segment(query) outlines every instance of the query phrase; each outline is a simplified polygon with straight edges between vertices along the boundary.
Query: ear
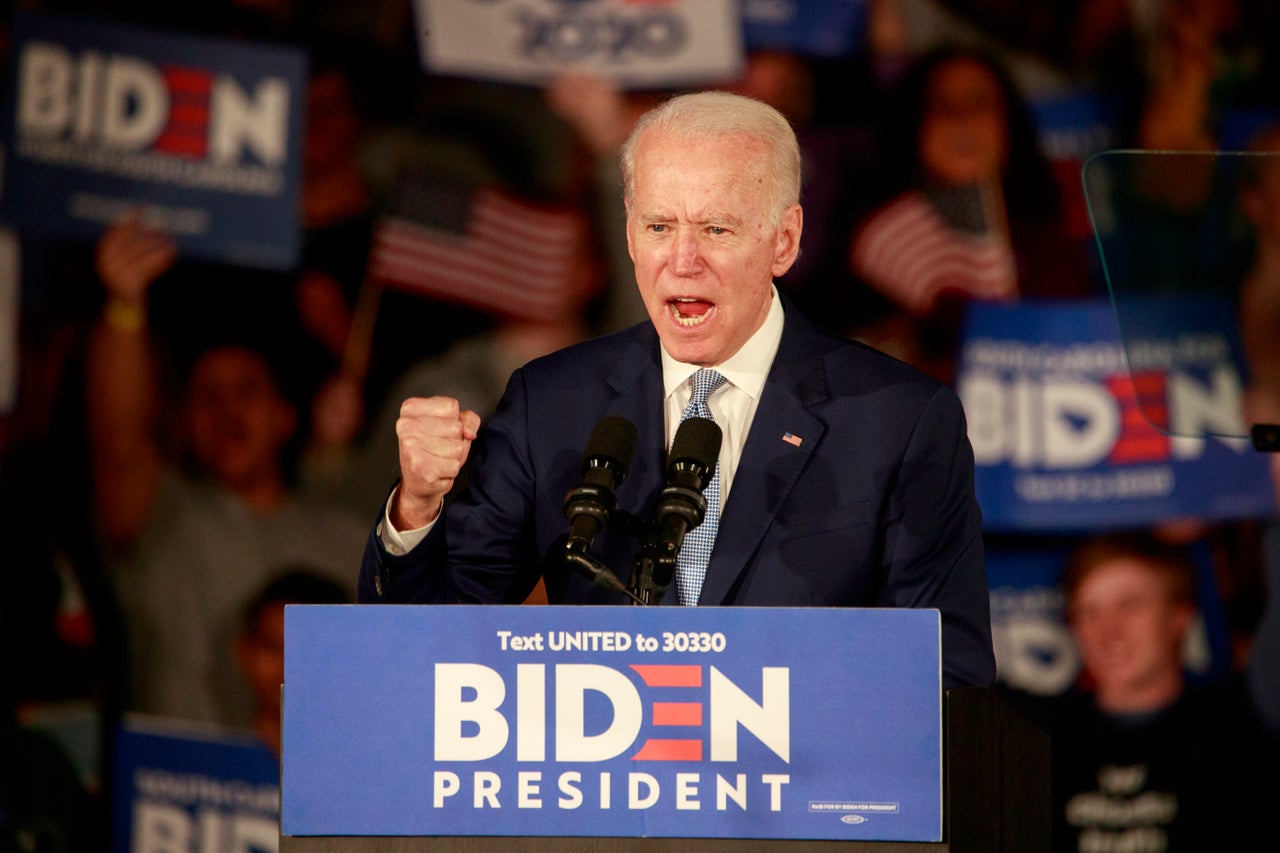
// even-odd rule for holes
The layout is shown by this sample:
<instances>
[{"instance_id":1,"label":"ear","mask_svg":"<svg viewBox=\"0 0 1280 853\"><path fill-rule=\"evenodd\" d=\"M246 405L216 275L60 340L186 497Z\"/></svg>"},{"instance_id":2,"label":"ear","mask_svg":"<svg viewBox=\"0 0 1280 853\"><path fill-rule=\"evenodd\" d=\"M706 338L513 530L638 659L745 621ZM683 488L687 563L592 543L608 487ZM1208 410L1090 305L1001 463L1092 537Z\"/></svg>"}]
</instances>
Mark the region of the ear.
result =
<instances>
[{"instance_id":1,"label":"ear","mask_svg":"<svg viewBox=\"0 0 1280 853\"><path fill-rule=\"evenodd\" d=\"M1195 605L1188 602L1183 602L1174 605L1173 617L1175 630L1175 634L1179 639L1179 646L1183 643L1193 626L1199 610Z\"/></svg>"},{"instance_id":2,"label":"ear","mask_svg":"<svg viewBox=\"0 0 1280 853\"><path fill-rule=\"evenodd\" d=\"M779 224L776 239L775 257L771 272L775 279L788 271L798 257L803 223L802 207L798 203L790 206L783 214Z\"/></svg>"}]
</instances>

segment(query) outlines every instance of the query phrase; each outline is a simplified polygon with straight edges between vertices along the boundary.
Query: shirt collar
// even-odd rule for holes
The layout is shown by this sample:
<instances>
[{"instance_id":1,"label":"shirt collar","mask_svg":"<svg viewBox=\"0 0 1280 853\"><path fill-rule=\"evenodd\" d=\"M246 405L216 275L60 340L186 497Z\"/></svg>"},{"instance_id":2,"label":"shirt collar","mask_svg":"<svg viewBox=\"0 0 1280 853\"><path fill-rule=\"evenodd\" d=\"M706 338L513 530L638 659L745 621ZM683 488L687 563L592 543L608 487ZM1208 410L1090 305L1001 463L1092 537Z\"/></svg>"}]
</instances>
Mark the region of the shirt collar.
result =
<instances>
[{"instance_id":1,"label":"shirt collar","mask_svg":"<svg viewBox=\"0 0 1280 853\"><path fill-rule=\"evenodd\" d=\"M771 290L770 308L764 322L742 347L728 359L715 367L729 382L755 399L759 398L781 340L784 323L784 313L776 287ZM698 370L699 366L676 361L660 346L664 386L664 395L668 397Z\"/></svg>"}]
</instances>

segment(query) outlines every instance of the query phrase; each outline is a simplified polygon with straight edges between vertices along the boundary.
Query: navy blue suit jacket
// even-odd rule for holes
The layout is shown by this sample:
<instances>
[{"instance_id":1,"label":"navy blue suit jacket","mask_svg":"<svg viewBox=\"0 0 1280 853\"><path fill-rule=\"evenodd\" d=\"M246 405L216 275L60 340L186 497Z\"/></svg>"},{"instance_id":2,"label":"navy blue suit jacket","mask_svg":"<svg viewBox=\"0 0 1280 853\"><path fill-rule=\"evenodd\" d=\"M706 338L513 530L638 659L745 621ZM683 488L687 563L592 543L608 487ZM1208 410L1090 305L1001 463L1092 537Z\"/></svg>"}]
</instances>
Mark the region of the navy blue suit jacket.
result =
<instances>
[{"instance_id":1,"label":"navy blue suit jacket","mask_svg":"<svg viewBox=\"0 0 1280 853\"><path fill-rule=\"evenodd\" d=\"M702 605L920 607L941 610L944 686L989 685L995 677L980 517L973 490L973 459L960 403L950 388L870 347L822 335L788 303L782 340L758 406L721 520L701 599ZM542 573L544 553L569 529L562 506L567 492L581 483L581 456L597 420L606 413L624 417L637 426L641 443L628 475L616 491L619 508L649 519L664 481L666 458L662 372L657 334L648 323L538 359L513 374L503 399L474 446L469 488L450 504L427 538L409 554L392 557L381 545L376 528L368 541L360 577L361 602L518 603L530 593ZM623 604L627 599L561 566L544 576L548 599L554 603ZM627 584L639 542L625 531L608 528L595 537L590 552ZM786 433L802 438L798 447L782 439Z\"/></svg>"}]
</instances>

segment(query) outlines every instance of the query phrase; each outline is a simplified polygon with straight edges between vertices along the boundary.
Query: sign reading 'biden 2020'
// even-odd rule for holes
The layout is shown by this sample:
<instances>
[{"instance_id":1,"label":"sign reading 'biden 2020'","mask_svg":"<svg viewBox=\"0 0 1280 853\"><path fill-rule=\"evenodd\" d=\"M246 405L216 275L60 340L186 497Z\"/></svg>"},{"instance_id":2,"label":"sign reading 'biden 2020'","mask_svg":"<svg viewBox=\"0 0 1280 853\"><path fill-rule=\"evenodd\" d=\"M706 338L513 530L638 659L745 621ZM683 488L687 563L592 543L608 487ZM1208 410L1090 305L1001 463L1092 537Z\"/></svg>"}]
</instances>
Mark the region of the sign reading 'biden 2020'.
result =
<instances>
[{"instance_id":1,"label":"sign reading 'biden 2020'","mask_svg":"<svg viewBox=\"0 0 1280 853\"><path fill-rule=\"evenodd\" d=\"M737 608L292 606L286 609L282 829L284 835L720 837L907 840L941 839L940 626L936 610Z\"/></svg>"},{"instance_id":2,"label":"sign reading 'biden 2020'","mask_svg":"<svg viewBox=\"0 0 1280 853\"><path fill-rule=\"evenodd\" d=\"M430 71L529 85L544 85L560 72L574 70L603 76L631 88L665 88L731 80L742 73L742 17L736 0L478 0L414 0L421 62Z\"/></svg>"},{"instance_id":3,"label":"sign reading 'biden 2020'","mask_svg":"<svg viewBox=\"0 0 1280 853\"><path fill-rule=\"evenodd\" d=\"M2 208L6 219L29 234L92 239L131 210L140 209L144 223L172 234L184 254L252 266L287 269L296 263L299 247L300 145L306 77L306 56L295 49L177 35L74 18L21 14L15 17L8 107L4 119L6 153Z\"/></svg>"}]
</instances>

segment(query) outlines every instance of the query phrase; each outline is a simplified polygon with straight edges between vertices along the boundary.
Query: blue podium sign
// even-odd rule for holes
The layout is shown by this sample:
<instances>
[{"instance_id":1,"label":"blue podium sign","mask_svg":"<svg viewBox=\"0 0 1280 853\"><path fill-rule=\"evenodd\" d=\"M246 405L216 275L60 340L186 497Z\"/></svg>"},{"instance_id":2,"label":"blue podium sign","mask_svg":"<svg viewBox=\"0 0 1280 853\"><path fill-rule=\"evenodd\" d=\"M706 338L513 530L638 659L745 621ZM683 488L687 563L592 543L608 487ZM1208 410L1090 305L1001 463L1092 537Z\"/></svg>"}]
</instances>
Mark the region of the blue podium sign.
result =
<instances>
[{"instance_id":1,"label":"blue podium sign","mask_svg":"<svg viewBox=\"0 0 1280 853\"><path fill-rule=\"evenodd\" d=\"M569 836L765 838L939 841L942 828L940 623L937 610L870 609L383 606L286 607L283 743L282 834L289 836Z\"/></svg>"}]
</instances>

